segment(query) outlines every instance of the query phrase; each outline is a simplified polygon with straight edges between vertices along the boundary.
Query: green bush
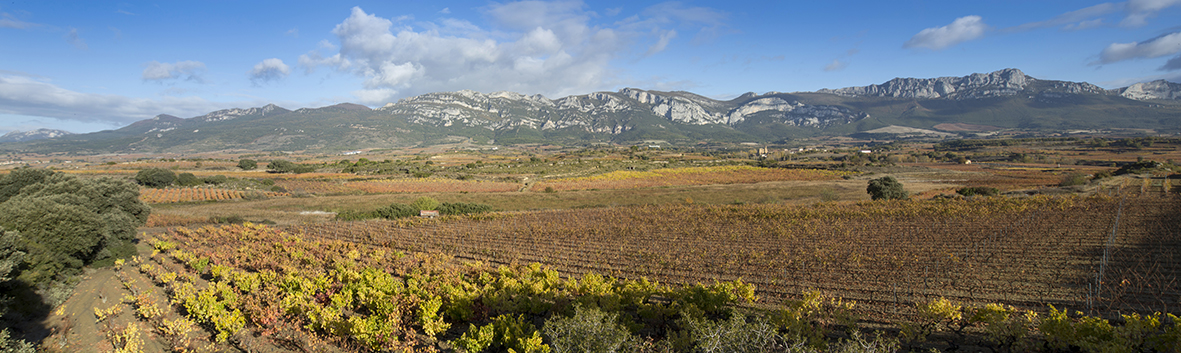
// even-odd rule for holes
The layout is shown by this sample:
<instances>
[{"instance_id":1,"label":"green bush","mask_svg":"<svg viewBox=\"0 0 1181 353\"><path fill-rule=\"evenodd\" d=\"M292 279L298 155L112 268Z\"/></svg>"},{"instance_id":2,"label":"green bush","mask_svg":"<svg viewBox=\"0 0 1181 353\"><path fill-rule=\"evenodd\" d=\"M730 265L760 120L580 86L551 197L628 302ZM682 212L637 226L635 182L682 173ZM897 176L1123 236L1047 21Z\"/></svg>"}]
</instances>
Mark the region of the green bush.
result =
<instances>
[{"instance_id":1,"label":"green bush","mask_svg":"<svg viewBox=\"0 0 1181 353\"><path fill-rule=\"evenodd\" d=\"M887 200L900 199L907 199L909 195L904 189L903 185L894 178L890 176L886 176L884 177L870 180L867 187L867 191L871 196L872 200L879 200L883 199Z\"/></svg>"},{"instance_id":2,"label":"green bush","mask_svg":"<svg viewBox=\"0 0 1181 353\"><path fill-rule=\"evenodd\" d=\"M28 252L28 266L19 277L30 284L40 284L52 279L60 279L60 275L73 273L91 262L124 255L128 244L134 239L136 228L145 223L151 209L138 200L138 187L125 181L108 178L86 180L55 172L40 182L23 187L19 193L0 204L0 226L20 232Z\"/></svg>"},{"instance_id":3,"label":"green bush","mask_svg":"<svg viewBox=\"0 0 1181 353\"><path fill-rule=\"evenodd\" d=\"M956 192L961 195L966 196L994 196L999 195L1000 191L996 188L990 187L977 186L975 187L967 187L959 189Z\"/></svg>"},{"instance_id":4,"label":"green bush","mask_svg":"<svg viewBox=\"0 0 1181 353\"><path fill-rule=\"evenodd\" d=\"M441 215L453 215L476 214L491 212L493 208L489 205L472 203L452 203L444 202L437 208Z\"/></svg>"},{"instance_id":5,"label":"green bush","mask_svg":"<svg viewBox=\"0 0 1181 353\"><path fill-rule=\"evenodd\" d=\"M1074 186L1083 185L1087 184L1088 180L1086 175L1077 173L1070 173L1063 177L1060 183L1060 186Z\"/></svg>"},{"instance_id":6,"label":"green bush","mask_svg":"<svg viewBox=\"0 0 1181 353\"><path fill-rule=\"evenodd\" d=\"M175 184L179 186L197 186L203 184L202 180L198 178L192 173L182 173L176 176Z\"/></svg>"},{"instance_id":7,"label":"green bush","mask_svg":"<svg viewBox=\"0 0 1181 353\"><path fill-rule=\"evenodd\" d=\"M317 167L301 164L299 164L284 160L275 160L270 162L267 167L269 172L278 173L294 173L296 174L314 172Z\"/></svg>"},{"instance_id":8,"label":"green bush","mask_svg":"<svg viewBox=\"0 0 1181 353\"><path fill-rule=\"evenodd\" d=\"M256 161L249 159L244 159L239 161L237 165L240 169L247 170L252 170L257 168L257 161Z\"/></svg>"},{"instance_id":9,"label":"green bush","mask_svg":"<svg viewBox=\"0 0 1181 353\"><path fill-rule=\"evenodd\" d=\"M175 182L177 177L173 171L163 168L150 168L141 170L136 174L135 179L137 183L148 187L159 188L170 186Z\"/></svg>"},{"instance_id":10,"label":"green bush","mask_svg":"<svg viewBox=\"0 0 1181 353\"><path fill-rule=\"evenodd\" d=\"M417 216L419 215L419 209L413 206L399 203L393 203L390 205L375 211L374 216L389 219L393 219Z\"/></svg>"},{"instance_id":11,"label":"green bush","mask_svg":"<svg viewBox=\"0 0 1181 353\"><path fill-rule=\"evenodd\" d=\"M595 308L585 308L576 304L574 316L568 318L560 316L555 316L546 321L542 330L543 334L549 341L552 348L557 352L585 352L589 353L602 352L616 352L633 337L631 333L617 322L618 313L606 313Z\"/></svg>"},{"instance_id":12,"label":"green bush","mask_svg":"<svg viewBox=\"0 0 1181 353\"><path fill-rule=\"evenodd\" d=\"M438 201L430 197L424 196L418 198L413 202L409 205L418 210L437 210L440 205Z\"/></svg>"},{"instance_id":13,"label":"green bush","mask_svg":"<svg viewBox=\"0 0 1181 353\"><path fill-rule=\"evenodd\" d=\"M370 219L379 218L375 213L375 211L359 211L347 210L345 211L341 211L336 213L335 219L342 221L353 221Z\"/></svg>"},{"instance_id":14,"label":"green bush","mask_svg":"<svg viewBox=\"0 0 1181 353\"><path fill-rule=\"evenodd\" d=\"M223 175L214 175L201 179L202 182L206 184L217 185L223 184L229 181L229 178Z\"/></svg>"}]
</instances>

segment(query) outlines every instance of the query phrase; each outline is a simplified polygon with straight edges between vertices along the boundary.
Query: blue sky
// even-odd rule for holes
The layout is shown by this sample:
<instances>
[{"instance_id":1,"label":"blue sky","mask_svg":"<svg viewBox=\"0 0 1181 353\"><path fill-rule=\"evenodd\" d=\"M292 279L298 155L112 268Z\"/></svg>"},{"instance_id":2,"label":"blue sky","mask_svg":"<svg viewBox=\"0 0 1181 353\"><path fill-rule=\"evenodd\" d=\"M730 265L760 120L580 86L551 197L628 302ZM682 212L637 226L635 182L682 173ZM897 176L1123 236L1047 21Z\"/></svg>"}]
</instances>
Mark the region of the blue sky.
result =
<instances>
[{"instance_id":1,"label":"blue sky","mask_svg":"<svg viewBox=\"0 0 1181 353\"><path fill-rule=\"evenodd\" d=\"M1077 1L735 1L630 2L626 1L361 1L354 3L325 2L203 1L195 2L9 1L0 3L0 132L48 127L79 133L118 128L162 113L189 118L219 109L256 107L272 103L291 109L351 102L375 107L421 93L470 89L487 93L503 90L556 97L629 87L658 90L684 90L724 100L748 92L790 92L875 84L897 77L941 77L1017 68L1036 78L1090 82L1110 89L1155 79L1181 80L1181 0Z\"/></svg>"}]
</instances>

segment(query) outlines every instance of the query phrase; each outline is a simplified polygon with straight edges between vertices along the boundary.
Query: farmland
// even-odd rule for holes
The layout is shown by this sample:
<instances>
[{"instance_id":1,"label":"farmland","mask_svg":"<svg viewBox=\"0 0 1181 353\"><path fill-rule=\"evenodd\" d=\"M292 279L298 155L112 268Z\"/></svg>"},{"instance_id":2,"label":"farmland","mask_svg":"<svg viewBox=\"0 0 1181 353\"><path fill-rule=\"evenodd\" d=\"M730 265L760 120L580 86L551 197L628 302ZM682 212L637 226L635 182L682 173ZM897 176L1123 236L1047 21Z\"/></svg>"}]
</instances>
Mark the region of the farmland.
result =
<instances>
[{"instance_id":1,"label":"farmland","mask_svg":"<svg viewBox=\"0 0 1181 353\"><path fill-rule=\"evenodd\" d=\"M227 160L107 164L67 171L84 176L128 175L145 168L166 168L217 182L199 187L141 188L141 198L154 206L140 240L140 255L108 270L123 304L79 303L77 296L65 306L106 311L92 327L116 347L126 347L132 326L157 338L140 343L166 350L419 351L490 350L543 351L559 344L561 319L612 315L632 351L682 351L704 346L710 327L771 327L763 349L785 351L794 343L833 351L846 341L902 349L1020 350L1098 350L1096 344L1133 344L1121 328L1140 319L1123 316L1135 312L1158 321L1137 344L1147 347L1181 336L1169 314L1181 313L1179 201L1171 161L1123 175L1111 175L1126 166L1172 155L1177 147L1164 142L1140 152L1055 141L1024 143L1016 156L991 147L946 153L931 145L885 150L877 157L844 152L754 160L745 152L693 154L658 151L537 151L488 154L391 155L383 162L306 158L302 163L319 167L315 172L294 174L230 170ZM335 220L333 213L367 211L426 197L445 202L487 205L498 212L471 215L354 221ZM896 176L911 194L910 200L869 201L865 182L884 175ZM1077 342L1078 332L1097 320L1115 323L1106 342ZM959 196L962 187L994 188L994 196ZM1004 337L993 335L999 327L1010 327ZM955 163L966 156L983 162Z\"/></svg>"}]
</instances>

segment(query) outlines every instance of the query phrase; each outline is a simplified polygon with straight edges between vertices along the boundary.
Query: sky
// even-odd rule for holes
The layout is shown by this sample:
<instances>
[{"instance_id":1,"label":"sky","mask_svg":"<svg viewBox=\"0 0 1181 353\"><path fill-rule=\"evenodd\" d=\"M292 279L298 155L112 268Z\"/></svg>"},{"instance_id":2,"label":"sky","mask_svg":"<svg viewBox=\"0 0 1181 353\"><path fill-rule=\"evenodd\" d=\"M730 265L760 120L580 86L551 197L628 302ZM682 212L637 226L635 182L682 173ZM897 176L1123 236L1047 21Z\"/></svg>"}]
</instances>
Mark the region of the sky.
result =
<instances>
[{"instance_id":1,"label":"sky","mask_svg":"<svg viewBox=\"0 0 1181 353\"><path fill-rule=\"evenodd\" d=\"M723 100L749 92L792 92L877 84L899 77L945 77L1016 68L1035 78L1093 83L1108 89L1160 79L1181 83L1181 0L1131 0L1124 2L1038 0L1002 1L586 1L233 1L95 1L17 0L0 2L0 133L50 128L82 133L117 128L164 113L188 119L221 109L259 107L272 103L292 110L348 102L375 107L419 94L468 89L486 93L509 91L552 98L632 87L650 90L687 91Z\"/></svg>"}]
</instances>

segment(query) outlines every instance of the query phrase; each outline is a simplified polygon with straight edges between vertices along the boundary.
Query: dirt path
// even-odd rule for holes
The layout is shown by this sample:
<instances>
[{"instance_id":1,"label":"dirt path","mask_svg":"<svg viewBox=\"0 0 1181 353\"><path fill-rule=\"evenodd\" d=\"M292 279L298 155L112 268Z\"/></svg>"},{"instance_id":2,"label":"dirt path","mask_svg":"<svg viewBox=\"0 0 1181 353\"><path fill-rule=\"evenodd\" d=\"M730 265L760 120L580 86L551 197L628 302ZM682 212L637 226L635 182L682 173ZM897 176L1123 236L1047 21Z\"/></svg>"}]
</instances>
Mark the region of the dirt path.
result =
<instances>
[{"instance_id":1,"label":"dirt path","mask_svg":"<svg viewBox=\"0 0 1181 353\"><path fill-rule=\"evenodd\" d=\"M103 268L88 271L67 301L53 311L43 324L51 330L52 334L42 342L42 348L48 351L69 352L89 352L110 351L116 348L108 337L112 332L123 332L130 325L136 325L142 344L142 352L158 352L167 351L165 344L159 339L150 323L141 320L136 316L134 307L123 301L123 297L134 294L117 276L115 268ZM150 281L128 264L121 271L130 281L135 291L149 291L156 302L167 306L168 301L166 297L152 286ZM118 306L117 313L102 323L97 320L96 310L108 310Z\"/></svg>"}]
</instances>

